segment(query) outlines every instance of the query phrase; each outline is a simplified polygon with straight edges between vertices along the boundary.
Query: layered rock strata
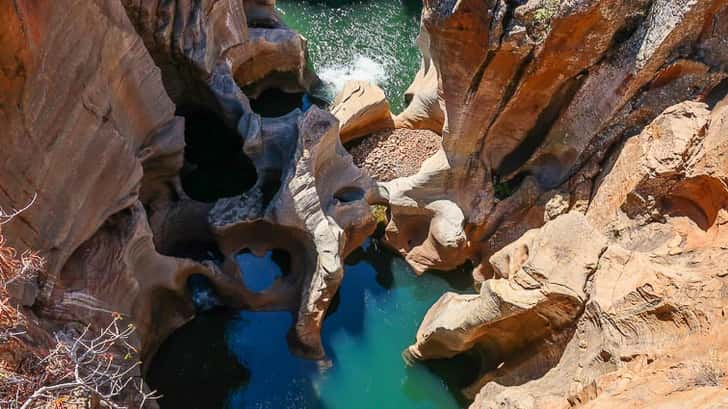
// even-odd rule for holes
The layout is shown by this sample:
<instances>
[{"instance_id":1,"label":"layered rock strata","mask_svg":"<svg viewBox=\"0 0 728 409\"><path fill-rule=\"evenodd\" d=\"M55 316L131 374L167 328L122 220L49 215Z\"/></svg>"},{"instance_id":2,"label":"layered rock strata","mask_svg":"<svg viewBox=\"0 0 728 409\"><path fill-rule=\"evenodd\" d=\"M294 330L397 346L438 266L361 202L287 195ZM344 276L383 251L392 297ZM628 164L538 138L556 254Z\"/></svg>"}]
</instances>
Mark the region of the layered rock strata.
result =
<instances>
[{"instance_id":1,"label":"layered rock strata","mask_svg":"<svg viewBox=\"0 0 728 409\"><path fill-rule=\"evenodd\" d=\"M489 258L496 276L483 282L478 295L445 294L428 312L407 355L415 359L452 357L465 351L474 351L483 357L480 376L464 392L474 400L473 408L613 407L615 401L633 407L668 407L675 404L696 407L720 407L728 402L725 386L728 367L719 346L723 343L727 267L724 262L727 238L724 226L728 216L728 167L725 144L728 98L711 109L705 103L687 102L668 108L638 135L626 141L609 162L584 215L576 210L556 218L537 230L530 231ZM684 349L696 343L704 343L702 348ZM655 397L644 390L659 391Z\"/></svg>"},{"instance_id":2,"label":"layered rock strata","mask_svg":"<svg viewBox=\"0 0 728 409\"><path fill-rule=\"evenodd\" d=\"M617 141L635 134L668 106L688 99L704 100L726 76L725 16L728 6L725 1L591 1L559 2L540 0L521 2L495 1L425 1L419 45L423 55L423 65L410 91L412 106L396 119L413 127L432 128L432 124L442 123L443 151L425 164L418 175L381 184L391 199L393 218L387 230L387 242L404 255L416 270L437 269L446 270L472 259L478 266L477 275L484 278L493 274L487 262L479 263L529 229L544 224L544 213L553 215L586 202L603 160ZM445 203L446 216L431 208L435 202ZM430 230L418 227L430 223Z\"/></svg>"},{"instance_id":3,"label":"layered rock strata","mask_svg":"<svg viewBox=\"0 0 728 409\"><path fill-rule=\"evenodd\" d=\"M267 120L254 113L240 86L305 88L311 77L305 70L305 40L279 24L270 1L136 2L116 0L82 1L66 0L40 2L18 1L0 5L2 49L0 53L0 120L3 138L0 202L3 208L21 208L35 197L33 205L2 230L14 248L37 250L47 261L44 271L13 290L15 299L50 332L78 322L103 327L118 313L137 326L133 341L146 362L167 335L195 315L186 280L193 275L206 276L226 304L242 308L289 310L297 316L290 340L300 353L313 357L323 356L319 332L323 315L343 276L341 259L364 241L374 228L367 201L377 194L370 179L355 166L339 141L337 120L319 109ZM182 188L179 176L191 153L185 151L185 118L178 116L200 111L212 112L215 132L205 135L201 145L219 145L219 129L237 136L234 144L254 165L255 186L246 194L212 203L194 202ZM266 293L253 293L245 287L232 257L245 247L264 252L272 246L288 249L298 268ZM264 84L282 70L292 76ZM232 208L249 209L228 219ZM223 263L211 256L220 250Z\"/></svg>"}]
</instances>

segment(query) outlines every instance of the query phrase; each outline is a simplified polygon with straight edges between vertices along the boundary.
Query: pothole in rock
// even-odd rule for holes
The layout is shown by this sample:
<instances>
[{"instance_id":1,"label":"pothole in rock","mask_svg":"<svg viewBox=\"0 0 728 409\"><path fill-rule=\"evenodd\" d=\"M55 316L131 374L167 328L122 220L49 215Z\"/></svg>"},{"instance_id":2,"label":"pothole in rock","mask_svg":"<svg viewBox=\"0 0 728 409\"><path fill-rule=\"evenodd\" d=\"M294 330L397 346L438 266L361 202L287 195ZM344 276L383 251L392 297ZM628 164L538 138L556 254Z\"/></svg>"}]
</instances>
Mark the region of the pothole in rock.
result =
<instances>
[{"instance_id":1,"label":"pothole in rock","mask_svg":"<svg viewBox=\"0 0 728 409\"><path fill-rule=\"evenodd\" d=\"M235 257L241 271L243 281L246 287L254 292L260 292L270 288L277 279L285 276L290 272L291 266L291 262L290 255L285 250L273 249L261 257L257 256L248 250L244 250Z\"/></svg>"},{"instance_id":2,"label":"pothole in rock","mask_svg":"<svg viewBox=\"0 0 728 409\"><path fill-rule=\"evenodd\" d=\"M264 117L278 117L283 116L298 108L303 108L303 103L304 93L290 93L277 89L269 89L264 91L256 98L250 98L250 104L254 112Z\"/></svg>"},{"instance_id":3,"label":"pothole in rock","mask_svg":"<svg viewBox=\"0 0 728 409\"><path fill-rule=\"evenodd\" d=\"M162 408L225 408L228 400L228 392L243 387L249 382L251 371L237 360L233 351L228 348L226 334L230 319L235 316L236 312L219 308L204 314L200 314L192 321L175 331L163 344L152 360L145 378L151 388L161 393L161 398L156 401Z\"/></svg>"},{"instance_id":4,"label":"pothole in rock","mask_svg":"<svg viewBox=\"0 0 728 409\"><path fill-rule=\"evenodd\" d=\"M450 287L446 281L435 275L415 276L403 259L371 241L347 258L343 282L338 293L339 303L329 309L321 334L329 359L320 362L302 359L290 353L286 339L294 318L290 312L260 312L214 309L201 313L191 322L168 338L151 364L147 377L150 385L165 396L159 401L160 408L306 408L315 409L352 407L363 408L394 407L404 409L459 409L467 406L458 389L473 380L473 375L480 365L454 360L407 366L401 357L402 352L412 341L420 321L431 305ZM263 269L285 271L285 260L279 260L275 250L260 258L245 252L237 257L244 272L253 271L255 265L263 265ZM253 289L257 285L246 281Z\"/></svg>"},{"instance_id":5,"label":"pothole in rock","mask_svg":"<svg viewBox=\"0 0 728 409\"><path fill-rule=\"evenodd\" d=\"M185 192L194 200L205 202L213 202L221 198L237 196L245 192L255 184L257 177L255 168L251 160L242 151L242 139L234 128L228 127L222 118L212 111L201 107L179 107L176 114L185 117L185 165L181 174L182 185Z\"/></svg>"}]
</instances>

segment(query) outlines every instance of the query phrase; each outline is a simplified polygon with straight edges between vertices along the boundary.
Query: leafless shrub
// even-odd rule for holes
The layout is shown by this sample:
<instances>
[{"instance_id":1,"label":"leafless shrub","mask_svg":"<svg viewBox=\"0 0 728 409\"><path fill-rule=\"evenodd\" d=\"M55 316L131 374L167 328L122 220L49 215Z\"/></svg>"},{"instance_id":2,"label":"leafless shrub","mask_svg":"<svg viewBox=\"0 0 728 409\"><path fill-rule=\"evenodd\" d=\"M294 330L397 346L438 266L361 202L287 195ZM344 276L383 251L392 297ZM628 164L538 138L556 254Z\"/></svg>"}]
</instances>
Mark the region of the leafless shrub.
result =
<instances>
[{"instance_id":1,"label":"leafless shrub","mask_svg":"<svg viewBox=\"0 0 728 409\"><path fill-rule=\"evenodd\" d=\"M0 226L8 223L14 219L17 216L31 207L35 202L37 198L37 194L34 194L32 198L23 208L19 209L14 209L10 211L7 211L0 207Z\"/></svg>"},{"instance_id":2,"label":"leafless shrub","mask_svg":"<svg viewBox=\"0 0 728 409\"><path fill-rule=\"evenodd\" d=\"M28 345L27 323L23 313L13 304L6 286L15 280L34 277L45 267L45 261L36 252L26 251L20 254L7 244L2 232L2 227L31 206L36 200L35 194L30 203L21 209L6 211L0 207L0 408L16 409L86 407L89 402L95 407L127 408L118 402L137 401L142 408L149 400L158 398L155 394L145 392L143 381L135 375L141 363L134 358L139 354L129 341L135 329L132 325L122 325L123 319L120 314L113 314L111 322L106 328L96 332L89 324L81 331L66 330L55 334L55 347L48 349ZM16 359L10 363L2 356L9 351Z\"/></svg>"},{"instance_id":3,"label":"leafless shrub","mask_svg":"<svg viewBox=\"0 0 728 409\"><path fill-rule=\"evenodd\" d=\"M44 407L63 396L81 395L88 396L90 400L96 400L108 407L119 409L128 407L116 403L126 395L138 395L139 407L143 407L148 400L157 398L153 393L144 393L142 379L135 379L135 371L141 363L133 359L137 354L136 349L128 342L135 329L132 325L121 325L122 319L121 315L115 313L112 322L97 335L93 335L89 325L79 334L75 334L71 331L56 333L57 345L47 356L39 361L45 372L51 375L54 382L39 387L30 394L19 408L24 409L39 407Z\"/></svg>"}]
</instances>

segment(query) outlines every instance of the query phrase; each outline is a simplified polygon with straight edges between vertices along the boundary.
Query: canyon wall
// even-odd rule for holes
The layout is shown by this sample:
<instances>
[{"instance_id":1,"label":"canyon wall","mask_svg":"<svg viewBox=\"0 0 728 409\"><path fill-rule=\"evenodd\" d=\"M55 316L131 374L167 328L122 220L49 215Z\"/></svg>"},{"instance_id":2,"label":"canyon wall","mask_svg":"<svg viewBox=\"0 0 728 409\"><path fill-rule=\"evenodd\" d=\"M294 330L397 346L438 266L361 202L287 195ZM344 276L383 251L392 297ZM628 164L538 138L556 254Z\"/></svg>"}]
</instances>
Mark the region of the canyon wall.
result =
<instances>
[{"instance_id":1,"label":"canyon wall","mask_svg":"<svg viewBox=\"0 0 728 409\"><path fill-rule=\"evenodd\" d=\"M379 184L391 205L392 218L384 240L403 254L416 270L450 269L471 260L479 295L446 293L428 312L406 357L417 360L449 358L465 353L479 374L463 391L475 408L656 407L724 407L727 403L724 346L725 284L725 225L728 187L726 155L728 48L726 33L727 1L493 1L425 1L420 40L425 62L410 90L414 103L398 120L423 129L442 118L443 149L425 162L418 174Z\"/></svg>"},{"instance_id":2,"label":"canyon wall","mask_svg":"<svg viewBox=\"0 0 728 409\"><path fill-rule=\"evenodd\" d=\"M418 42L423 52L423 65L409 91L413 104L396 120L411 127L432 128L433 123L442 123L438 130L443 136L444 150L424 165L421 174L381 185L391 200L394 219L388 229L387 240L420 272L430 268L449 270L472 258L479 265L478 272L483 278L492 275L486 259L530 228L544 224L539 214L552 197L564 201L565 209L583 206L589 199L594 179L601 170L603 158L617 142L638 132L668 106L690 99L703 99L726 78L725 1L524 1L426 1L422 16L422 30ZM448 203L433 210L432 202ZM428 229L419 226L440 219Z\"/></svg>"},{"instance_id":3,"label":"canyon wall","mask_svg":"<svg viewBox=\"0 0 728 409\"><path fill-rule=\"evenodd\" d=\"M316 107L266 119L252 110L250 100L270 89L299 93L318 81L306 67L306 41L280 21L270 0L143 1L117 0L21 0L0 3L0 136L0 205L5 209L31 207L2 229L13 248L38 250L47 262L43 271L12 286L11 293L33 322L51 334L81 323L103 327L117 312L136 327L134 342L145 361L171 332L195 315L186 280L193 275L206 276L225 305L254 310L287 310L296 317L288 338L293 351L306 357L322 358L321 324L343 276L343 258L369 236L376 226L368 204L388 204L391 216L383 241L404 255L419 274L429 269L449 270L472 261L479 295L446 294L427 314L407 357L424 360L473 353L479 357L478 376L465 391L476 408L607 407L619 402L639 408L686 402L695 407L725 404L724 334L727 180L728 0L425 1L419 40L424 63L407 93L411 104L394 118L376 89L361 86L349 90L367 106L361 110L333 109L345 122ZM375 183L342 146L339 131L352 138L382 127L377 121L401 128L428 129L427 133L397 131L396 137L425 137L434 151L417 171ZM244 286L235 256L246 248L257 254L276 248L288 251L294 267L265 291L255 293ZM14 355L0 348L0 360Z\"/></svg>"},{"instance_id":4,"label":"canyon wall","mask_svg":"<svg viewBox=\"0 0 728 409\"><path fill-rule=\"evenodd\" d=\"M474 400L473 408L503 408L612 407L618 403L633 407L723 407L728 401L726 390L725 322L727 271L725 263L728 198L726 148L728 97L711 109L706 103L686 102L667 108L638 135L623 142L606 165L609 171L599 178L593 198L584 214L574 210L530 231L489 258L496 277L483 281L479 295L446 294L431 308L418 331L417 342L406 351L414 359L448 358L467 351L481 357L479 377L463 391Z\"/></svg>"},{"instance_id":5,"label":"canyon wall","mask_svg":"<svg viewBox=\"0 0 728 409\"><path fill-rule=\"evenodd\" d=\"M280 22L271 1L226 0L157 2L60 0L1 2L0 15L4 23L0 31L0 123L2 148L0 152L0 204L4 210L32 205L2 230L14 248L36 250L47 261L43 272L13 285L11 294L33 324L52 334L83 323L103 329L117 312L136 328L133 342L146 362L166 337L195 314L186 280L192 275L204 275L216 289L223 303L238 308L291 311L296 317L289 339L296 351L311 358L324 356L319 333L324 314L342 279L344 256L360 245L375 227L368 203L376 193L373 182L355 166L339 141L337 120L316 107L303 114L299 109L282 118L262 118L253 111L242 87L252 96L271 88L302 92L317 80L306 67L305 40ZM234 255L247 248L264 252L275 247L289 251L295 270L261 294L245 288ZM215 162L228 162L239 164L221 172L235 190L198 202L183 187L196 185L181 179ZM20 364L6 361L13 352L1 353L4 364ZM211 146L224 149L200 153Z\"/></svg>"}]
</instances>

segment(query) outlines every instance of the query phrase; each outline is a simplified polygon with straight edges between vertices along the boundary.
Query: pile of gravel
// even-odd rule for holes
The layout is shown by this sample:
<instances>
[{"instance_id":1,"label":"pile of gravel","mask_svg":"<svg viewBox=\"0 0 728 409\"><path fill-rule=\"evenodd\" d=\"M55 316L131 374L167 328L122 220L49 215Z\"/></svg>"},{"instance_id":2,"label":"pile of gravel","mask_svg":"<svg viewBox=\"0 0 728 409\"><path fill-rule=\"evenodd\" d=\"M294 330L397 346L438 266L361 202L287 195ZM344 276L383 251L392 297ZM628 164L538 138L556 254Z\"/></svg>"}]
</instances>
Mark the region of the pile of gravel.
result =
<instances>
[{"instance_id":1,"label":"pile of gravel","mask_svg":"<svg viewBox=\"0 0 728 409\"><path fill-rule=\"evenodd\" d=\"M429 130L392 129L378 132L354 142L346 147L353 157L356 165L367 170L372 177L378 181L388 181L400 177L409 176L416 173L423 162L441 148L442 138L437 134Z\"/></svg>"}]
</instances>

